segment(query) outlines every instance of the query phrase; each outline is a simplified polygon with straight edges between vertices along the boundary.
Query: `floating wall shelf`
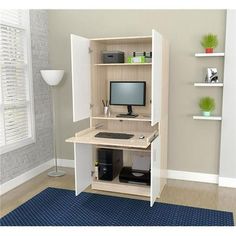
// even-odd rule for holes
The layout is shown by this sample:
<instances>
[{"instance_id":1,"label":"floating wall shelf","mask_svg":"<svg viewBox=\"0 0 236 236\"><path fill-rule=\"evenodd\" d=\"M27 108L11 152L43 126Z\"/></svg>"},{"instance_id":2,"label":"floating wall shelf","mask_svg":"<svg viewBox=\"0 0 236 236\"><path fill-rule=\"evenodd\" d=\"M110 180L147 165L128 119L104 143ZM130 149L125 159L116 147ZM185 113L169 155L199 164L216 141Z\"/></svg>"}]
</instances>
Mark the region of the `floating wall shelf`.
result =
<instances>
[{"instance_id":1,"label":"floating wall shelf","mask_svg":"<svg viewBox=\"0 0 236 236\"><path fill-rule=\"evenodd\" d=\"M199 87L223 87L223 83L194 83L194 86Z\"/></svg>"},{"instance_id":2,"label":"floating wall shelf","mask_svg":"<svg viewBox=\"0 0 236 236\"><path fill-rule=\"evenodd\" d=\"M222 53L195 53L195 56L198 57L222 57L226 54Z\"/></svg>"},{"instance_id":3,"label":"floating wall shelf","mask_svg":"<svg viewBox=\"0 0 236 236\"><path fill-rule=\"evenodd\" d=\"M216 120L221 121L222 119L222 117L220 116L208 116L210 117L204 116L193 116L193 119L198 120Z\"/></svg>"}]
</instances>

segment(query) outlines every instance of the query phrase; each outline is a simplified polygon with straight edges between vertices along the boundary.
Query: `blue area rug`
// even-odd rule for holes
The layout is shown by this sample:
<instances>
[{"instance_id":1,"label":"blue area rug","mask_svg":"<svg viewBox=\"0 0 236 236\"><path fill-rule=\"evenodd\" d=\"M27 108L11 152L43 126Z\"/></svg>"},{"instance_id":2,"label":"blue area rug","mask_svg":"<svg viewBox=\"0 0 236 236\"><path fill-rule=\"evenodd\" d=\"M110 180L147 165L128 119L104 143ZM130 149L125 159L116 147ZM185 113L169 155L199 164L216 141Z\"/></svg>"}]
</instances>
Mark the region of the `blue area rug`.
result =
<instances>
[{"instance_id":1,"label":"blue area rug","mask_svg":"<svg viewBox=\"0 0 236 236\"><path fill-rule=\"evenodd\" d=\"M28 201L11 212L0 220L0 225L5 226L234 226L233 213L229 212L220 211L198 208L156 202L153 207L149 206L149 201L144 201L125 198L108 196L83 192L76 197L74 191L52 188L48 188L43 191Z\"/></svg>"}]
</instances>

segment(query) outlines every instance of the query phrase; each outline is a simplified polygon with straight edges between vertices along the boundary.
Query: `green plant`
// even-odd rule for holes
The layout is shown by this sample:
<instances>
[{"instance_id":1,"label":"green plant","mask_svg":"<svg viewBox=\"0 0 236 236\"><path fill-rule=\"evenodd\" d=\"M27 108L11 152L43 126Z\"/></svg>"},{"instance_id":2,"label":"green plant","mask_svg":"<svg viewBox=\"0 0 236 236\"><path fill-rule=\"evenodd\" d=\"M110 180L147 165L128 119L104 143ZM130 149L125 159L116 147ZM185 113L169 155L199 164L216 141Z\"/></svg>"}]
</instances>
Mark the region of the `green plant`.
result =
<instances>
[{"instance_id":1,"label":"green plant","mask_svg":"<svg viewBox=\"0 0 236 236\"><path fill-rule=\"evenodd\" d=\"M209 97L205 97L201 98L199 102L199 106L202 111L213 111L215 108L215 100L213 98Z\"/></svg>"},{"instance_id":2,"label":"green plant","mask_svg":"<svg viewBox=\"0 0 236 236\"><path fill-rule=\"evenodd\" d=\"M205 48L216 48L218 44L218 40L217 35L210 34L206 34L208 35L203 36L201 43L201 45Z\"/></svg>"}]
</instances>

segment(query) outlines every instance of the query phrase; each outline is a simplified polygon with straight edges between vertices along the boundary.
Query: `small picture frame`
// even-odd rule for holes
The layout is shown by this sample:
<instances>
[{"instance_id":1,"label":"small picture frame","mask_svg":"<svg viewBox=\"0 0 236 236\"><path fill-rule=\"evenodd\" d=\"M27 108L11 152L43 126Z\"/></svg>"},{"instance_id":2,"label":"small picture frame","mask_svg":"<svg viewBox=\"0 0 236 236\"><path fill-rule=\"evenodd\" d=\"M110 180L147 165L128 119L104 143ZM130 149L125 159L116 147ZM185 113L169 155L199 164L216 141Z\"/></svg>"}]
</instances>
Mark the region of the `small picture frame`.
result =
<instances>
[{"instance_id":1,"label":"small picture frame","mask_svg":"<svg viewBox=\"0 0 236 236\"><path fill-rule=\"evenodd\" d=\"M217 68L207 68L207 74L205 80L206 83L217 83L219 82L218 77Z\"/></svg>"}]
</instances>

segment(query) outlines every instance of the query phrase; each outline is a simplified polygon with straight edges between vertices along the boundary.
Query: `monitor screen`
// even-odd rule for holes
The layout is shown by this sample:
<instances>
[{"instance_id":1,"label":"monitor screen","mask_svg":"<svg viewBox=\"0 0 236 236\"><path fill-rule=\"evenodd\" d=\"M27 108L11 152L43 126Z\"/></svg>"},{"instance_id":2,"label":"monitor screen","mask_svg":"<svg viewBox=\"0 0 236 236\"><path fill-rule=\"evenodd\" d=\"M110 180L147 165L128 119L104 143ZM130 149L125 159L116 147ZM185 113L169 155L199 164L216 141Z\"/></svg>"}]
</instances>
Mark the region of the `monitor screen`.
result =
<instances>
[{"instance_id":1,"label":"monitor screen","mask_svg":"<svg viewBox=\"0 0 236 236\"><path fill-rule=\"evenodd\" d=\"M146 88L146 82L144 81L111 81L110 84L110 104L113 105L128 105L141 106L145 106Z\"/></svg>"}]
</instances>

